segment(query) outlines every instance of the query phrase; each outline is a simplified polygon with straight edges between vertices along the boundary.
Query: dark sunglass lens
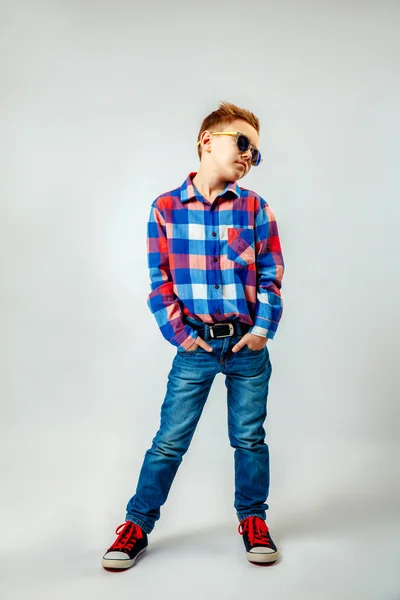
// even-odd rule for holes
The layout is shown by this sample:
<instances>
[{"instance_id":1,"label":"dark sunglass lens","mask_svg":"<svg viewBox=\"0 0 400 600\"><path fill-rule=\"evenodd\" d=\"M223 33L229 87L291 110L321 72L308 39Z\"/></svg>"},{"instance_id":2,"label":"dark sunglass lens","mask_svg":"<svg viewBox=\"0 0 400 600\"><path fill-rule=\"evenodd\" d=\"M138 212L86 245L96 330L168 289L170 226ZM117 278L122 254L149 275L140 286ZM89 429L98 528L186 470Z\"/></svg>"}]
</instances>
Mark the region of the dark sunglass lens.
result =
<instances>
[{"instance_id":1,"label":"dark sunglass lens","mask_svg":"<svg viewBox=\"0 0 400 600\"><path fill-rule=\"evenodd\" d=\"M244 152L248 149L249 145L249 141L246 136L243 135L239 135L237 139L237 143L238 149L242 152Z\"/></svg>"},{"instance_id":2,"label":"dark sunglass lens","mask_svg":"<svg viewBox=\"0 0 400 600\"><path fill-rule=\"evenodd\" d=\"M238 149L242 152L244 152L248 150L250 143L248 138L242 134L240 134L237 138L237 143ZM252 149L252 156L251 163L256 166L260 164L261 160L261 155L259 151L253 148Z\"/></svg>"},{"instance_id":3,"label":"dark sunglass lens","mask_svg":"<svg viewBox=\"0 0 400 600\"><path fill-rule=\"evenodd\" d=\"M251 161L254 166L258 166L260 164L261 160L261 156L259 151L258 150L254 150L252 153L252 159Z\"/></svg>"}]
</instances>

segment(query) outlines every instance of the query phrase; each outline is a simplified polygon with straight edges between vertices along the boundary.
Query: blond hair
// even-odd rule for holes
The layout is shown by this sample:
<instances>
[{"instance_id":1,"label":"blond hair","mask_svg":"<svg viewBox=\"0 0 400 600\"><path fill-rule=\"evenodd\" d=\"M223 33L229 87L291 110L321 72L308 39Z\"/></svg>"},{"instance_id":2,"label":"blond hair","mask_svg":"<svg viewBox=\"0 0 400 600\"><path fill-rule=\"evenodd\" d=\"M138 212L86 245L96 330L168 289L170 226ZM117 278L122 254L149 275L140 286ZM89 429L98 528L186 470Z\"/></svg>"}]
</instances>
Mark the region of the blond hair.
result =
<instances>
[{"instance_id":1,"label":"blond hair","mask_svg":"<svg viewBox=\"0 0 400 600\"><path fill-rule=\"evenodd\" d=\"M224 127L236 119L243 119L256 129L256 130L259 135L260 127L259 119L253 113L246 109L237 107L234 103L220 102L218 109L214 111L204 118L199 131L197 139L198 143L202 133L206 130L214 131L216 127ZM197 148L199 159L201 159L202 150L200 144Z\"/></svg>"}]
</instances>

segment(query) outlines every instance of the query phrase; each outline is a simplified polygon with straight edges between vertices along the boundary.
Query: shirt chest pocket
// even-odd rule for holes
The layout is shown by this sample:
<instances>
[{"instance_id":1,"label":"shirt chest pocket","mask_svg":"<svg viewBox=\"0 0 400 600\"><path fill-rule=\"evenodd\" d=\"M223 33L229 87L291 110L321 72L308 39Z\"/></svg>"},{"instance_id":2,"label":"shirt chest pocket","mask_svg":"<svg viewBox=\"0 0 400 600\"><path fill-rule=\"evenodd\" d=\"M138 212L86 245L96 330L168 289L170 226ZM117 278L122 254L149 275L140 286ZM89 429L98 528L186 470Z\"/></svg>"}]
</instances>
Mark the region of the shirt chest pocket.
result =
<instances>
[{"instance_id":1,"label":"shirt chest pocket","mask_svg":"<svg viewBox=\"0 0 400 600\"><path fill-rule=\"evenodd\" d=\"M245 267L255 262L255 252L254 233L254 229L250 228L239 228L227 227L228 236L227 255L228 259L234 262L238 265Z\"/></svg>"}]
</instances>

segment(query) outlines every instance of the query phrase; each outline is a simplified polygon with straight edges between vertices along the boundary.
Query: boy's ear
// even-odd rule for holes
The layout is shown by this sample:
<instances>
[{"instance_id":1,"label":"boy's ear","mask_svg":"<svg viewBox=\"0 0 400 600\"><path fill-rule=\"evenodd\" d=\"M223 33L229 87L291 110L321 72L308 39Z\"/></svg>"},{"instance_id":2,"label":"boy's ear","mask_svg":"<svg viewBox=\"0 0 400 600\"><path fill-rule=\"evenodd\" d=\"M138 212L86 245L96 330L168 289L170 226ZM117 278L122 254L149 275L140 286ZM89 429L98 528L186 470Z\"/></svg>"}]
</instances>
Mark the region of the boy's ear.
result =
<instances>
[{"instance_id":1,"label":"boy's ear","mask_svg":"<svg viewBox=\"0 0 400 600\"><path fill-rule=\"evenodd\" d=\"M200 146L202 141L204 143L208 146L211 141L211 137L212 139L211 132L208 130L206 130L202 132L200 139L200 144L199 144ZM203 151L203 148L202 149Z\"/></svg>"}]
</instances>

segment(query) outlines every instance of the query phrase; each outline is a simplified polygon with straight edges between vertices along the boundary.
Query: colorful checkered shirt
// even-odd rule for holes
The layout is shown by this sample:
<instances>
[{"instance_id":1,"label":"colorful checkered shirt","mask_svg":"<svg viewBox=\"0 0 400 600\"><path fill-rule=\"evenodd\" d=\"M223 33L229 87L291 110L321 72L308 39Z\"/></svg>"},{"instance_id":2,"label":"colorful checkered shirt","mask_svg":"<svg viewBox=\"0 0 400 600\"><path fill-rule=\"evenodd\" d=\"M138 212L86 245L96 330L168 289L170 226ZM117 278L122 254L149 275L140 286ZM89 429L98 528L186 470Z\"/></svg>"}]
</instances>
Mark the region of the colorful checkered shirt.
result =
<instances>
[{"instance_id":1,"label":"colorful checkered shirt","mask_svg":"<svg viewBox=\"0 0 400 600\"><path fill-rule=\"evenodd\" d=\"M163 337L173 345L187 350L200 334L182 319L184 314L207 325L236 319L251 326L249 332L270 339L274 338L283 310L283 302L280 291L285 267L282 254L276 219L267 202L255 192L241 187L235 182L229 183L221 194L211 203L202 196L191 181L197 172L191 172L181 186L158 196L152 203L147 226L147 251L151 290L147 298L148 307L155 317Z\"/></svg>"}]
</instances>

